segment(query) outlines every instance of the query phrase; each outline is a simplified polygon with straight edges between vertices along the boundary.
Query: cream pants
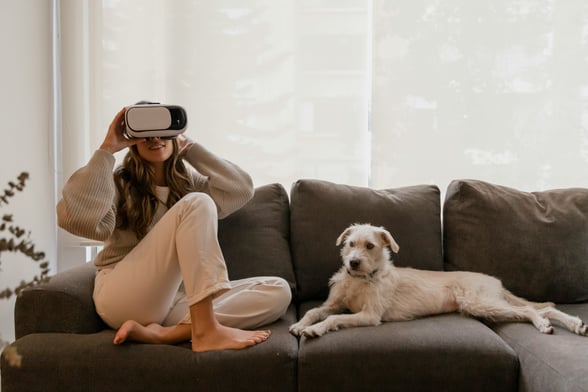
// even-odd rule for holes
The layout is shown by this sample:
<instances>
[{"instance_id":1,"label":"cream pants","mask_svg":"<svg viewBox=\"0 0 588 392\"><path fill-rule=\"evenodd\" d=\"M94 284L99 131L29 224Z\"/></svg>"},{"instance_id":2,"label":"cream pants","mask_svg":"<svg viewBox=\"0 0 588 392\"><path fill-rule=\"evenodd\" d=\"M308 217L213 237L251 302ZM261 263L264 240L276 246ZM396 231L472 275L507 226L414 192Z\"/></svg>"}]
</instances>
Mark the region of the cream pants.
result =
<instances>
[{"instance_id":1,"label":"cream pants","mask_svg":"<svg viewBox=\"0 0 588 392\"><path fill-rule=\"evenodd\" d=\"M229 282L225 262L217 238L217 210L214 201L205 193L190 193L180 200L160 219L143 239L119 262L112 268L104 268L97 273L93 298L99 315L111 327L117 329L127 320L134 320L143 325L154 323L169 325L181 323L190 323L189 306L199 302L213 295L213 308L218 321L223 325L239 328L255 328L274 321L284 314L291 300L291 292L288 284L284 279L276 277L256 277Z\"/></svg>"}]
</instances>

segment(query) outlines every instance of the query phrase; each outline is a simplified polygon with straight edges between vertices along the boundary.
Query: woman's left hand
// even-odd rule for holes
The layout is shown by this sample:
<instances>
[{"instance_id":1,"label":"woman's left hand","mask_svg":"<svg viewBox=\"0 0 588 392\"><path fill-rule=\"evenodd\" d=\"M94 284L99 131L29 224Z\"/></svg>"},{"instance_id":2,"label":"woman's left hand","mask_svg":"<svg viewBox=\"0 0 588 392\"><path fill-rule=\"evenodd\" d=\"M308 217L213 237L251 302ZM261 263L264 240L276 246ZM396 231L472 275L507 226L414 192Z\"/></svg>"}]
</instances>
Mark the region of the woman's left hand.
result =
<instances>
[{"instance_id":1,"label":"woman's left hand","mask_svg":"<svg viewBox=\"0 0 588 392\"><path fill-rule=\"evenodd\" d=\"M177 141L180 155L185 155L185 154L192 145L194 142L193 140L183 134L182 134L177 137Z\"/></svg>"}]
</instances>

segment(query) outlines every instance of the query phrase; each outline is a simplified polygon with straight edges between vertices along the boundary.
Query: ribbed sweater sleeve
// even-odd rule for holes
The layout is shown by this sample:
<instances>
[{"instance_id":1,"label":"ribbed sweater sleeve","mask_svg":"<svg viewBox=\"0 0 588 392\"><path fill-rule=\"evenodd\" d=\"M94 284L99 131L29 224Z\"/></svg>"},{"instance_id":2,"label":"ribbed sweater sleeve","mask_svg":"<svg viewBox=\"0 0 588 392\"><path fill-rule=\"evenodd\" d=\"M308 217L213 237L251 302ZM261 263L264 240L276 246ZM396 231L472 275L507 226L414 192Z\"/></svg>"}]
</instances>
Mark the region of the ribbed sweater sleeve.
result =
<instances>
[{"instance_id":1,"label":"ribbed sweater sleeve","mask_svg":"<svg viewBox=\"0 0 588 392\"><path fill-rule=\"evenodd\" d=\"M130 231L116 228L116 208L118 196L113 177L115 159L113 155L103 150L97 150L90 159L87 165L74 172L63 187L62 197L57 206L57 215L58 225L72 234L104 242L104 248L95 258L94 262L99 268L115 264L123 258L139 241L135 234ZM185 154L184 158L193 168L193 191L208 193L217 205L219 218L224 218L244 205L253 197L254 190L251 178L248 174L236 165L217 156L195 142Z\"/></svg>"},{"instance_id":2,"label":"ribbed sweater sleeve","mask_svg":"<svg viewBox=\"0 0 588 392\"><path fill-rule=\"evenodd\" d=\"M111 153L101 150L96 150L87 165L74 172L63 187L62 196L56 207L58 225L62 228L73 234L94 240L103 241L109 238L115 228L116 220L116 190L113 178L113 171L115 159Z\"/></svg>"},{"instance_id":3,"label":"ribbed sweater sleeve","mask_svg":"<svg viewBox=\"0 0 588 392\"><path fill-rule=\"evenodd\" d=\"M246 172L236 165L217 156L198 143L194 143L188 150L185 155L185 159L195 168L198 173L196 180L196 187L209 194L213 199L217 205L219 218L224 218L240 208L245 204L253 197L254 190L251 177Z\"/></svg>"}]
</instances>

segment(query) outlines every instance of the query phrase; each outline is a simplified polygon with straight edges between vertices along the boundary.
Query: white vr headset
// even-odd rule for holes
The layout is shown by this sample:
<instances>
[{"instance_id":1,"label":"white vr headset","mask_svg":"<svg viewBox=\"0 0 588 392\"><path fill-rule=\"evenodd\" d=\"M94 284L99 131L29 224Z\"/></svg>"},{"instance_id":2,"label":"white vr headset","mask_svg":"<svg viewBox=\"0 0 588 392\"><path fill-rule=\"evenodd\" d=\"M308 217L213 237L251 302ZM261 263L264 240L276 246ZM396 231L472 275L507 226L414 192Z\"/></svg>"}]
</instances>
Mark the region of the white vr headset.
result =
<instances>
[{"instance_id":1,"label":"white vr headset","mask_svg":"<svg viewBox=\"0 0 588 392\"><path fill-rule=\"evenodd\" d=\"M123 135L128 139L135 138L144 138L157 137L167 139L173 139L184 132L187 127L187 115L185 110L180 106L155 103L127 105L125 115L125 122L126 128Z\"/></svg>"}]
</instances>

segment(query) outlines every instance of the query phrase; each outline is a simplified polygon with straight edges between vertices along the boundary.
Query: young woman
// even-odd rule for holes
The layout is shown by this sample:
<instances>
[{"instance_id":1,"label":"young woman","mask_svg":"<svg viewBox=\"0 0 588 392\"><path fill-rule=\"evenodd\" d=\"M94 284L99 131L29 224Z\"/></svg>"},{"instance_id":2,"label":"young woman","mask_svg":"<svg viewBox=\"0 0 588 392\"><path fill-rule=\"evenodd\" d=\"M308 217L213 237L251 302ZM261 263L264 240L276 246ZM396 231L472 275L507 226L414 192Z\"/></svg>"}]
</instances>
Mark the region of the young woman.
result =
<instances>
[{"instance_id":1,"label":"young woman","mask_svg":"<svg viewBox=\"0 0 588 392\"><path fill-rule=\"evenodd\" d=\"M251 199L253 192L251 178L240 167L218 157L200 145L181 135L175 141L156 138L127 140L123 135L125 108L115 116L100 148L94 153L88 164L75 172L65 185L57 209L58 225L73 234L105 242L104 247L94 260L97 270L93 297L98 314L111 327L118 330L114 338L115 345L130 340L148 343L175 343L191 340L193 351L245 348L266 341L270 335L270 330L251 330L276 320L284 313L291 299L290 288L285 280L275 277L259 277L229 282L225 263L217 238L217 220L234 212ZM113 153L129 148L121 166L114 170L115 159Z\"/></svg>"}]
</instances>

